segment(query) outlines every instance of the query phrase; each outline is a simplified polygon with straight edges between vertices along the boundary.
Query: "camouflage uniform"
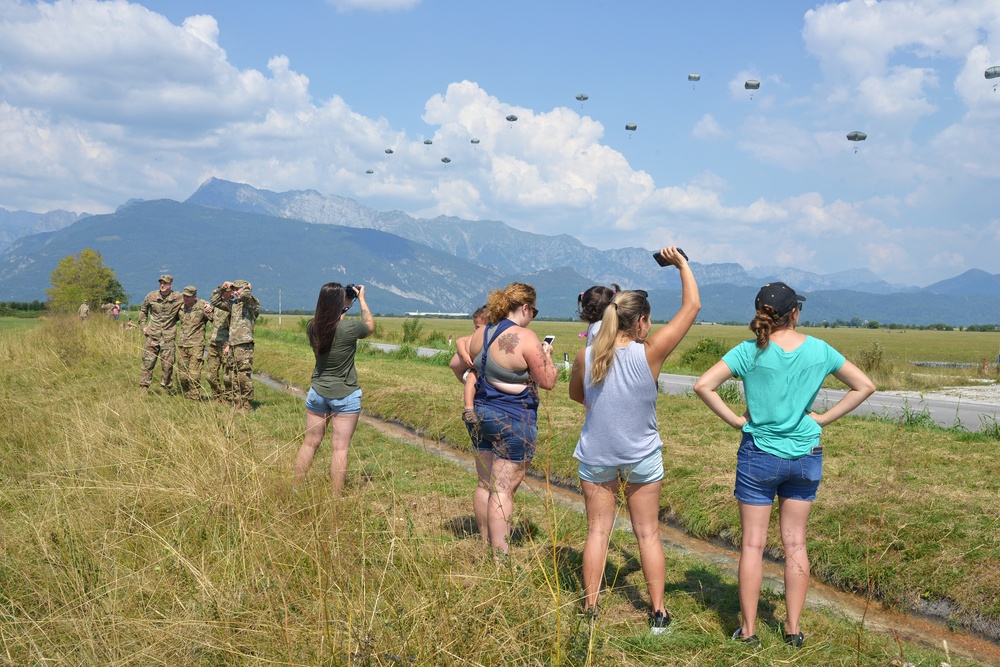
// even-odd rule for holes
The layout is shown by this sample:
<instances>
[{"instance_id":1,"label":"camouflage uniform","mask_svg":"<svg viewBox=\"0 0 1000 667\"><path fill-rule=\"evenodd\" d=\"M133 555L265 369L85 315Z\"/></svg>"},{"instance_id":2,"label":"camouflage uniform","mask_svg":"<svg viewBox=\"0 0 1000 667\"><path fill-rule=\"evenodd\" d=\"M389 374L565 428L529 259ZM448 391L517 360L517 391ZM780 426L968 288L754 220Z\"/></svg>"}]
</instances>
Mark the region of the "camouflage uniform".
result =
<instances>
[{"instance_id":1,"label":"camouflage uniform","mask_svg":"<svg viewBox=\"0 0 1000 667\"><path fill-rule=\"evenodd\" d=\"M81 321L86 321L89 316L89 306L86 301L81 304L78 310L78 314Z\"/></svg>"},{"instance_id":2,"label":"camouflage uniform","mask_svg":"<svg viewBox=\"0 0 1000 667\"><path fill-rule=\"evenodd\" d=\"M210 305L202 299L197 299L190 307L183 305L179 312L180 334L177 344L178 367L181 389L187 398L197 401L201 399L201 370L204 358L206 325L212 318ZM184 289L183 295L196 296L197 291L192 285ZM207 307L210 314L204 313Z\"/></svg>"},{"instance_id":3,"label":"camouflage uniform","mask_svg":"<svg viewBox=\"0 0 1000 667\"><path fill-rule=\"evenodd\" d=\"M140 387L148 387L152 381L152 375L157 359L160 359L162 369L161 386L169 390L172 377L176 324L183 302L182 294L173 290L165 298L159 290L155 290L146 295L140 307L138 322L146 337L142 357L142 370L140 380Z\"/></svg>"},{"instance_id":4,"label":"camouflage uniform","mask_svg":"<svg viewBox=\"0 0 1000 667\"><path fill-rule=\"evenodd\" d=\"M229 341L229 334L230 312L222 307L215 307L213 312L212 333L209 346L207 366L208 380L212 388L214 396L217 400L232 400L232 368L230 357L224 353ZM218 287L213 292L211 296L212 303L222 302L222 288ZM222 382L220 382L219 374L222 370Z\"/></svg>"},{"instance_id":5,"label":"camouflage uniform","mask_svg":"<svg viewBox=\"0 0 1000 667\"><path fill-rule=\"evenodd\" d=\"M252 377L252 372L254 349L254 328L255 322L260 313L260 303L250 292L250 285L245 281L234 281L234 288L243 292L238 300L227 303L220 298L218 302L213 300L213 307L230 308L229 346L232 359L234 378L233 385L234 403L238 410L251 410L254 391Z\"/></svg>"}]
</instances>

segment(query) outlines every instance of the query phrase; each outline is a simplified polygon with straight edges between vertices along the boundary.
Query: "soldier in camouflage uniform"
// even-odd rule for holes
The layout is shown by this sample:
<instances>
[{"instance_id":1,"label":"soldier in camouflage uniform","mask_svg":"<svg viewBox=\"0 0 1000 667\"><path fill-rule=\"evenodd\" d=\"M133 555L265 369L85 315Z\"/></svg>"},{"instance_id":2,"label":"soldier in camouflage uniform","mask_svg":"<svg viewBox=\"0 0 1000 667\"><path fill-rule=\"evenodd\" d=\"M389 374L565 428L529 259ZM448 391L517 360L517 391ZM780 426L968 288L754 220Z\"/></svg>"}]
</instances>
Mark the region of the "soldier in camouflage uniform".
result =
<instances>
[{"instance_id":1,"label":"soldier in camouflage uniform","mask_svg":"<svg viewBox=\"0 0 1000 667\"><path fill-rule=\"evenodd\" d=\"M161 386L169 390L172 377L176 328L179 312L183 305L182 294L171 291L173 279L170 274L162 274L159 279L159 289L151 292L144 298L139 311L139 326L146 338L142 356L142 369L139 386L145 391L152 382L152 374L158 358L162 366Z\"/></svg>"},{"instance_id":2,"label":"soldier in camouflage uniform","mask_svg":"<svg viewBox=\"0 0 1000 667\"><path fill-rule=\"evenodd\" d=\"M187 398L197 401L201 401L201 370L204 357L206 326L212 319L213 308L208 302L197 298L197 288L189 284L182 292L183 306L179 312L180 334L177 344L178 367L181 389Z\"/></svg>"},{"instance_id":3,"label":"soldier in camouflage uniform","mask_svg":"<svg viewBox=\"0 0 1000 667\"><path fill-rule=\"evenodd\" d=\"M252 411L252 402L254 391L252 377L252 371L254 348L254 328L255 322L260 313L260 303L251 293L252 285L243 279L235 281L223 283L222 288L232 287L233 292L232 301L227 303L221 299L213 301L212 306L218 308L229 308L230 312L229 343L228 348L232 358L234 377L233 383L234 403L237 409L244 412Z\"/></svg>"},{"instance_id":4,"label":"soldier in camouflage uniform","mask_svg":"<svg viewBox=\"0 0 1000 667\"><path fill-rule=\"evenodd\" d=\"M232 368L228 351L230 314L229 310L219 307L215 307L213 312L212 331L209 347L207 366L207 371L209 383L212 388L215 399L220 401L232 400ZM226 283L230 289L224 289L220 286L213 291L211 298L212 303L223 302L230 303L232 296L231 283ZM222 381L220 382L219 375L220 369L222 373Z\"/></svg>"}]
</instances>

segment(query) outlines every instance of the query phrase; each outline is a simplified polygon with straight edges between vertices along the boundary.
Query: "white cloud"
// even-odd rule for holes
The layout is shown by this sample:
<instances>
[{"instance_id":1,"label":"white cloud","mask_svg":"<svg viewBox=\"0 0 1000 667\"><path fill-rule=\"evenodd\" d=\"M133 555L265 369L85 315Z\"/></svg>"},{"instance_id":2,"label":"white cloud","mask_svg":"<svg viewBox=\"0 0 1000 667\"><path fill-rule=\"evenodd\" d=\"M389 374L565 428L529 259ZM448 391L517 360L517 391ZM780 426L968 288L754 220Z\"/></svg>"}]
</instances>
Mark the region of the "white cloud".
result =
<instances>
[{"instance_id":1,"label":"white cloud","mask_svg":"<svg viewBox=\"0 0 1000 667\"><path fill-rule=\"evenodd\" d=\"M728 138L731 134L723 128L709 112L696 122L692 129L692 136L699 139L706 140L712 140Z\"/></svg>"}]
</instances>

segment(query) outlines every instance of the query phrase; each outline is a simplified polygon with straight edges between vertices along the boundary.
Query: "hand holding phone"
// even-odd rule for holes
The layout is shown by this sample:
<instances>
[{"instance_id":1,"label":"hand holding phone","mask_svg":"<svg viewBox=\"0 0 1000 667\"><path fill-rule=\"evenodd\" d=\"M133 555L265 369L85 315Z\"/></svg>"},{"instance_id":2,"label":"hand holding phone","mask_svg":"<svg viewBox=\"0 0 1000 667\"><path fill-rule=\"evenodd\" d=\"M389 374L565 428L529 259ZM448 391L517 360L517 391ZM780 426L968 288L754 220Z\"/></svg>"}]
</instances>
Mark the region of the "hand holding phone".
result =
<instances>
[{"instance_id":1,"label":"hand holding phone","mask_svg":"<svg viewBox=\"0 0 1000 667\"><path fill-rule=\"evenodd\" d=\"M659 251L653 253L653 257L660 267L665 267L670 265L661 255ZM688 260L688 256L686 254L681 248L677 248L677 252L686 260Z\"/></svg>"},{"instance_id":2,"label":"hand holding phone","mask_svg":"<svg viewBox=\"0 0 1000 667\"><path fill-rule=\"evenodd\" d=\"M548 335L544 337L543 342L552 345L553 341L554 341L555 337L554 335Z\"/></svg>"}]
</instances>

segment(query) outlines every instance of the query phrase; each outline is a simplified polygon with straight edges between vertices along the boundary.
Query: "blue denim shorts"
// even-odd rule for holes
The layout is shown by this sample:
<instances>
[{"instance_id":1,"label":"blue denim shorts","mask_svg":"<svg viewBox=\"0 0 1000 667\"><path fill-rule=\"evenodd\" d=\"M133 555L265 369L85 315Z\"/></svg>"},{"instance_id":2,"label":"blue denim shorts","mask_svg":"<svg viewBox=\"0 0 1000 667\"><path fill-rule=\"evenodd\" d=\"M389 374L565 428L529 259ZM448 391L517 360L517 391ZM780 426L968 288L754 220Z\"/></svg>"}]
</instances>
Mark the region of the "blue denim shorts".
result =
<instances>
[{"instance_id":1,"label":"blue denim shorts","mask_svg":"<svg viewBox=\"0 0 1000 667\"><path fill-rule=\"evenodd\" d=\"M509 414L477 403L476 412L480 419L478 423L465 422L473 445L479 451L490 451L494 457L515 462L529 462L534 456L537 443L537 428L534 411L525 411L520 419Z\"/></svg>"},{"instance_id":2,"label":"blue denim shorts","mask_svg":"<svg viewBox=\"0 0 1000 667\"><path fill-rule=\"evenodd\" d=\"M347 396L339 399L334 399L326 398L320 395L311 387L306 398L306 409L312 412L323 415L330 414L345 414L360 413L362 392L360 388L356 390Z\"/></svg>"},{"instance_id":3,"label":"blue denim shorts","mask_svg":"<svg viewBox=\"0 0 1000 667\"><path fill-rule=\"evenodd\" d=\"M755 443L752 435L744 433L738 450L735 489L734 494L738 501L750 505L772 505L776 494L780 498L807 501L815 500L822 475L822 447L815 447L816 452L797 459L787 459L773 455L758 448Z\"/></svg>"},{"instance_id":4,"label":"blue denim shorts","mask_svg":"<svg viewBox=\"0 0 1000 667\"><path fill-rule=\"evenodd\" d=\"M581 461L578 466L578 473L581 480L599 484L613 481L617 479L624 483L652 483L663 479L664 473L662 449L658 448L640 461L634 463L616 466L604 466L587 464Z\"/></svg>"}]
</instances>

